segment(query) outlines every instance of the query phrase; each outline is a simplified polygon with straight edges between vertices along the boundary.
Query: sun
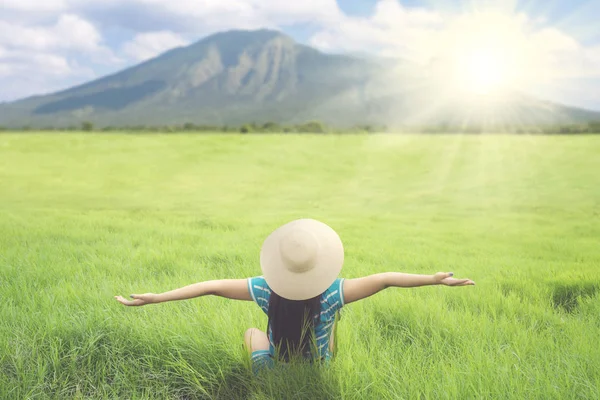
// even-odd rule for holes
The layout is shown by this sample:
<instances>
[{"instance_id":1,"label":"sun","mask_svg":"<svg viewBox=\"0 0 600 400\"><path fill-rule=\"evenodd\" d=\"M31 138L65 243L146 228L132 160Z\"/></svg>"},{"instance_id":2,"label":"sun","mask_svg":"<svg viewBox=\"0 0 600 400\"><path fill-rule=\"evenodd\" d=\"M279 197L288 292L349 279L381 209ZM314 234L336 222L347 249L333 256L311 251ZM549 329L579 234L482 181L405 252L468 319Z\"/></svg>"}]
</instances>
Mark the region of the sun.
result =
<instances>
[{"instance_id":1,"label":"sun","mask_svg":"<svg viewBox=\"0 0 600 400\"><path fill-rule=\"evenodd\" d=\"M490 48L477 48L458 56L456 62L456 75L457 83L465 90L472 93L483 94L493 94L508 90L511 84L511 75L513 75L509 64L503 52Z\"/></svg>"},{"instance_id":2,"label":"sun","mask_svg":"<svg viewBox=\"0 0 600 400\"><path fill-rule=\"evenodd\" d=\"M442 84L448 92L458 94L501 95L521 90L527 87L534 76L539 63L524 31L527 25L516 17L499 14L467 14L450 24L435 44L436 61L440 66L435 70L436 80Z\"/></svg>"}]
</instances>

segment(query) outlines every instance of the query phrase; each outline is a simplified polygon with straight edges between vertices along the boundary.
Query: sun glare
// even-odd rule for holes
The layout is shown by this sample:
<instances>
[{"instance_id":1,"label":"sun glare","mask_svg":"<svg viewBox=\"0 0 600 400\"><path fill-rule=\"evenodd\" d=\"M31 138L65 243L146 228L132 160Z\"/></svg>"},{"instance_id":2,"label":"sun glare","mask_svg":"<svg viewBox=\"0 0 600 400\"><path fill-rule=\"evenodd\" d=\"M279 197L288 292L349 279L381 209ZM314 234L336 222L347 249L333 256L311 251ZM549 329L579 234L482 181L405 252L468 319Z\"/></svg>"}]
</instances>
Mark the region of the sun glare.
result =
<instances>
[{"instance_id":1,"label":"sun glare","mask_svg":"<svg viewBox=\"0 0 600 400\"><path fill-rule=\"evenodd\" d=\"M509 67L502 55L491 49L476 49L469 53L458 58L457 73L459 82L464 89L470 92L482 94L489 94L498 92L508 88L510 83L509 78Z\"/></svg>"},{"instance_id":2,"label":"sun glare","mask_svg":"<svg viewBox=\"0 0 600 400\"><path fill-rule=\"evenodd\" d=\"M528 50L528 41L525 32L526 24L515 16L496 14L469 14L463 16L448 27L440 41L435 44L436 62L442 64L435 69L437 75L436 80L446 87L448 92L487 95L500 95L524 89L533 77L532 72L537 64L536 55Z\"/></svg>"}]
</instances>

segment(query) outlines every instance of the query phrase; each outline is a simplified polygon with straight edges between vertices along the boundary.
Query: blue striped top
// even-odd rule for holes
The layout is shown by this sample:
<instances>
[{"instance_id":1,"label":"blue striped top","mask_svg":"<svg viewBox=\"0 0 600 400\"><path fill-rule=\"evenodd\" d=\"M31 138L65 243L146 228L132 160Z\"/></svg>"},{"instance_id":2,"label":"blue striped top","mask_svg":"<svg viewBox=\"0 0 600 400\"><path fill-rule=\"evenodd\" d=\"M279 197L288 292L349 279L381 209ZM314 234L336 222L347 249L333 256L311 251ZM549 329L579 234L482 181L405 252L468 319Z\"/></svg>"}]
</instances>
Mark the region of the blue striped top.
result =
<instances>
[{"instance_id":1,"label":"blue striped top","mask_svg":"<svg viewBox=\"0 0 600 400\"><path fill-rule=\"evenodd\" d=\"M325 292L321 294L321 311L319 316L319 320L315 327L315 334L320 357L330 358L329 344L335 319L336 312L344 306L343 285L343 278L338 278L333 283ZM263 276L248 278L248 287L253 299L267 316L271 290ZM268 331L271 355L275 355L275 350L270 325Z\"/></svg>"}]
</instances>

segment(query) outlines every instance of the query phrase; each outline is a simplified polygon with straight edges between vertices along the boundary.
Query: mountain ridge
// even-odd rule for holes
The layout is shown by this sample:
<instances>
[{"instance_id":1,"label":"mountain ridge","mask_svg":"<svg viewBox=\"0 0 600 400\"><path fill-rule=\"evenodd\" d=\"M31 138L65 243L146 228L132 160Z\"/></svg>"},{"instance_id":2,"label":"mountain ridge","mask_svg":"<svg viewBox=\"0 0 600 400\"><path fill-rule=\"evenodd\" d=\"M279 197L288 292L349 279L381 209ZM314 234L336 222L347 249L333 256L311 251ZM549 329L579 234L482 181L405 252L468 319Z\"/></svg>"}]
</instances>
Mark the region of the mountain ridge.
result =
<instances>
[{"instance_id":1,"label":"mountain ridge","mask_svg":"<svg viewBox=\"0 0 600 400\"><path fill-rule=\"evenodd\" d=\"M312 120L319 120L331 125L378 124L392 125L434 123L485 122L479 110L469 111L469 105L460 99L441 102L433 89L425 85L419 90L410 88L424 81L422 73L406 63L340 54L328 54L296 42L290 37L278 31L263 29L254 31L232 30L213 34L189 45L171 49L149 60L95 80L50 94L35 96L0 105L0 126L66 126L88 121L100 126L167 125L189 123L212 125L239 125L251 122L297 123ZM516 97L503 103L489 115L506 124L568 123L600 120L600 113L534 99L524 100Z\"/></svg>"}]
</instances>

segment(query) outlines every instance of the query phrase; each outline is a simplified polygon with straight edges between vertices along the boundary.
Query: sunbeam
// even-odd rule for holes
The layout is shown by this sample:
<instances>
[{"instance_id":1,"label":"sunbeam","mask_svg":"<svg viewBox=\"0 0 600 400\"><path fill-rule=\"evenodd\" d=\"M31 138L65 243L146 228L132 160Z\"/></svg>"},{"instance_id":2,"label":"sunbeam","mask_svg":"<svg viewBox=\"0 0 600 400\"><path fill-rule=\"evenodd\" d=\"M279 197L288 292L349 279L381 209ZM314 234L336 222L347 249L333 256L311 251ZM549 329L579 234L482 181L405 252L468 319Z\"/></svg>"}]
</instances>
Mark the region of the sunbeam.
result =
<instances>
[{"instance_id":1,"label":"sunbeam","mask_svg":"<svg viewBox=\"0 0 600 400\"><path fill-rule=\"evenodd\" d=\"M542 103L545 99L557 104L572 104L576 87L582 93L587 90L580 80L600 78L600 49L583 42L598 37L598 30L575 25L585 11L595 10L594 1L577 5L561 13L562 7L555 4L512 0L500 1L473 0L460 2L459 6L440 1L430 1L426 4L439 12L438 24L414 37L412 55L419 54L414 60L415 71L397 79L387 79L397 84L389 87L388 91L409 96L411 113L401 121L409 125L441 124L494 126L507 127L507 120L519 121L509 129L523 129L536 124L533 117L537 115L539 120L548 120L539 110L545 106L551 114L554 107ZM398 55L405 54L406 39L400 29L398 35ZM396 104L389 108L399 113L407 108L406 104ZM564 110L556 113L556 121L569 119ZM579 104L594 100L594 96L587 92Z\"/></svg>"}]
</instances>

